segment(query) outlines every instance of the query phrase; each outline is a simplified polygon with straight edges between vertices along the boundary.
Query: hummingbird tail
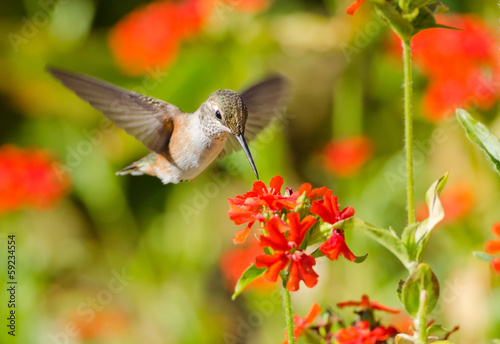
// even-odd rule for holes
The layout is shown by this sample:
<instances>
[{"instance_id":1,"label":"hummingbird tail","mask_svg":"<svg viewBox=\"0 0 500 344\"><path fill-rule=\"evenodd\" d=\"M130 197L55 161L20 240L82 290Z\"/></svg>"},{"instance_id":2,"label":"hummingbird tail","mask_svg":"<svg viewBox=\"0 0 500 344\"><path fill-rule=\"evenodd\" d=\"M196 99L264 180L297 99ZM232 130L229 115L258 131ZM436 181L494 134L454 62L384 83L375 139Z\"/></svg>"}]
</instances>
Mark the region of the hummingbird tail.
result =
<instances>
[{"instance_id":1,"label":"hummingbird tail","mask_svg":"<svg viewBox=\"0 0 500 344\"><path fill-rule=\"evenodd\" d=\"M125 175L129 174L134 175L141 175L145 174L143 172L139 170L139 167L135 164L137 163L134 163L132 164L117 172L116 171L116 175Z\"/></svg>"}]
</instances>

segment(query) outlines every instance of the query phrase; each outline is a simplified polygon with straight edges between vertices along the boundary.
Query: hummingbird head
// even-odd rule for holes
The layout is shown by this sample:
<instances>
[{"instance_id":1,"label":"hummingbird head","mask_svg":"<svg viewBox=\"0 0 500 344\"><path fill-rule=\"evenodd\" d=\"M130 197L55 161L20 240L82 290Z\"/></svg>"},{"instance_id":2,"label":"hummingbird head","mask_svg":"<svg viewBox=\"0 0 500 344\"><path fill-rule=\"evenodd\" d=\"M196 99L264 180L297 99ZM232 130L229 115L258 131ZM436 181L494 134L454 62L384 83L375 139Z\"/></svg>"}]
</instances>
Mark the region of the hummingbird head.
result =
<instances>
[{"instance_id":1,"label":"hummingbird head","mask_svg":"<svg viewBox=\"0 0 500 344\"><path fill-rule=\"evenodd\" d=\"M248 110L241 97L234 91L226 89L222 89L214 92L210 95L206 103L208 110L208 114L205 115L205 121L208 125L203 126L212 133L228 132L234 135L242 147L257 178L259 178L252 156L248 147L244 136L245 132L245 126L248 115Z\"/></svg>"},{"instance_id":2,"label":"hummingbird head","mask_svg":"<svg viewBox=\"0 0 500 344\"><path fill-rule=\"evenodd\" d=\"M212 93L208 99L208 104L211 111L211 115L209 115L210 121L211 122L215 123L219 130L223 130L237 136L244 135L246 122L248 114L247 109L242 99L236 92L226 89L222 89Z\"/></svg>"}]
</instances>

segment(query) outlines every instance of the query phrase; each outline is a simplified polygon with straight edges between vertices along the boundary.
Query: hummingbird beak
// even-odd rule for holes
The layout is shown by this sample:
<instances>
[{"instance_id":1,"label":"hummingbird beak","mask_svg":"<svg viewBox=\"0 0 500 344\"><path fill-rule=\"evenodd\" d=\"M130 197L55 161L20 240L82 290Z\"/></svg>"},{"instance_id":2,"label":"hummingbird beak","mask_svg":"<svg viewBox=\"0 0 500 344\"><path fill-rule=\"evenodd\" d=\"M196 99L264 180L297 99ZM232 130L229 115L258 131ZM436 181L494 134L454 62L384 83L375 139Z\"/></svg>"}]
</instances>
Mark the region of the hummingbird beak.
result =
<instances>
[{"instance_id":1,"label":"hummingbird beak","mask_svg":"<svg viewBox=\"0 0 500 344\"><path fill-rule=\"evenodd\" d=\"M243 134L239 134L241 135L235 135L236 138L242 147L247 157L252 168L257 179L259 179L258 173L256 167L249 149L246 142Z\"/></svg>"}]
</instances>

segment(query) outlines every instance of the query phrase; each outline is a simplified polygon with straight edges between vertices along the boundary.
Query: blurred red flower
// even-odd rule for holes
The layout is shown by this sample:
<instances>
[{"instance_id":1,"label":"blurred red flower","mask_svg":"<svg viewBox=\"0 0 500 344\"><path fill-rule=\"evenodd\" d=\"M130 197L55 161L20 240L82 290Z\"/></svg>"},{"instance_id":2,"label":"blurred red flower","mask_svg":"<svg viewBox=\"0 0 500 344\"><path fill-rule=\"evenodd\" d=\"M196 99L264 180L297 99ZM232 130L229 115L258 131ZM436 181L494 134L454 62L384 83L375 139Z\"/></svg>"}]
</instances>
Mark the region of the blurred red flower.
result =
<instances>
[{"instance_id":1,"label":"blurred red flower","mask_svg":"<svg viewBox=\"0 0 500 344\"><path fill-rule=\"evenodd\" d=\"M347 14L352 15L353 15L358 8L366 1L364 0L355 0L348 8L346 11Z\"/></svg>"},{"instance_id":2,"label":"blurred red flower","mask_svg":"<svg viewBox=\"0 0 500 344\"><path fill-rule=\"evenodd\" d=\"M473 190L470 185L463 183L457 183L449 187L451 188L446 188L440 196L440 199L444 209L445 217L441 223L451 223L461 219L466 216L472 211L475 202ZM417 206L416 214L417 212L417 221L423 221L429 216L427 204L424 201Z\"/></svg>"},{"instance_id":3,"label":"blurred red flower","mask_svg":"<svg viewBox=\"0 0 500 344\"><path fill-rule=\"evenodd\" d=\"M393 327L385 328L380 326L372 330L370 328L370 324L366 321L361 321L356 323L356 324L345 329L343 328L339 329L335 335L337 340L338 344L374 344L387 340L391 336L396 335L396 331Z\"/></svg>"},{"instance_id":4,"label":"blurred red flower","mask_svg":"<svg viewBox=\"0 0 500 344\"><path fill-rule=\"evenodd\" d=\"M315 319L317 318L321 311L321 307L316 303L314 303L306 316L302 318L296 313L293 318L295 326L294 327L294 338L297 339L300 335L306 331L308 327L312 325ZM288 343L288 334L289 333L285 332L285 339L282 344Z\"/></svg>"},{"instance_id":5,"label":"blurred red flower","mask_svg":"<svg viewBox=\"0 0 500 344\"><path fill-rule=\"evenodd\" d=\"M111 30L109 40L110 47L117 63L125 72L131 75L145 74L155 67L166 68L176 60L181 42L186 38L198 34L210 15L218 6L218 0L185 0L178 2L170 0L160 0L138 8L134 10L116 24ZM227 4L239 10L249 12L256 12L264 10L269 6L270 0L224 0Z\"/></svg>"},{"instance_id":6,"label":"blurred red flower","mask_svg":"<svg viewBox=\"0 0 500 344\"><path fill-rule=\"evenodd\" d=\"M126 332L130 325L130 320L127 314L119 309L114 311L96 312L95 315L91 320L84 318L79 314L75 314L71 316L70 320L74 325L78 334L77 336L81 341L89 342L98 340L115 338L120 335L122 335Z\"/></svg>"},{"instance_id":7,"label":"blurred red flower","mask_svg":"<svg viewBox=\"0 0 500 344\"><path fill-rule=\"evenodd\" d=\"M219 265L227 283L228 290L233 291L237 283L244 271L254 263L256 256L262 254L262 249L258 241L253 240L251 244L241 247L241 246L236 249L230 250L223 253L219 262ZM262 278L258 278L251 283L247 288L251 287L262 288L274 286Z\"/></svg>"},{"instance_id":8,"label":"blurred red flower","mask_svg":"<svg viewBox=\"0 0 500 344\"><path fill-rule=\"evenodd\" d=\"M359 306L360 307L364 310L372 311L375 310L379 310L384 311L395 314L400 312L399 310L390 308L386 306L380 304L375 301L370 301L369 297L366 295L362 295L361 301L351 301L341 302L337 304L337 307L341 308L355 306L355 307Z\"/></svg>"},{"instance_id":9,"label":"blurred red flower","mask_svg":"<svg viewBox=\"0 0 500 344\"><path fill-rule=\"evenodd\" d=\"M42 150L38 149L28 149L24 150L10 145L0 146L0 212L10 211L20 209L26 207L34 207L44 209L50 208L60 199L64 196L69 186L69 178L56 172L53 166L54 160L49 154Z\"/></svg>"},{"instance_id":10,"label":"blurred red flower","mask_svg":"<svg viewBox=\"0 0 500 344\"><path fill-rule=\"evenodd\" d=\"M233 240L236 245L244 242L249 233L251 228L255 221L264 222L266 218L265 214L272 215L280 211L284 208L291 209L296 206L296 197L284 196L281 195L281 190L283 183L283 178L280 176L274 176L271 180L268 188L263 182L259 181L254 182L252 190L243 195L238 195L233 199L229 198L229 209L228 214L230 219L237 225L248 223L247 227L237 232Z\"/></svg>"},{"instance_id":11,"label":"blurred red flower","mask_svg":"<svg viewBox=\"0 0 500 344\"><path fill-rule=\"evenodd\" d=\"M324 160L324 165L327 170L340 177L348 177L356 174L360 169L372 156L372 146L370 141L368 138L361 136L357 136L338 140L328 143L323 150Z\"/></svg>"},{"instance_id":12,"label":"blurred red flower","mask_svg":"<svg viewBox=\"0 0 500 344\"><path fill-rule=\"evenodd\" d=\"M312 287L317 284L318 276L314 271L313 267L316 263L315 259L300 249L301 245L306 233L316 221L315 217L311 215L306 216L301 222L299 213L287 213L288 225L282 220L278 216L274 216L266 223L264 228L268 235L260 235L259 238L261 247L269 247L273 249L273 253L269 255L260 255L256 257L256 268L268 267L263 276L266 280L273 282L277 280L280 271L289 268L289 276L287 284L287 289L291 291L295 291L299 289L299 283L302 279L307 287ZM284 233L288 234L287 238Z\"/></svg>"},{"instance_id":13,"label":"blurred red flower","mask_svg":"<svg viewBox=\"0 0 500 344\"><path fill-rule=\"evenodd\" d=\"M132 75L145 73L151 68L159 66L163 68L167 66L176 59L180 42L183 38L196 33L200 30L206 13L202 11L206 8L197 0L187 0L177 3L170 1L156 1L133 11L115 25L110 34L110 45L116 61L124 71Z\"/></svg>"},{"instance_id":14,"label":"blurred red flower","mask_svg":"<svg viewBox=\"0 0 500 344\"><path fill-rule=\"evenodd\" d=\"M498 40L495 29L480 18L472 15L449 15L445 16L437 16L438 23L458 28L462 30L438 29L425 30L417 34L412 41L412 49L415 63L429 77L429 84L423 98L423 114L430 120L436 121L453 114L457 107L467 108L474 106L483 109L490 109L498 97L500 73L498 46ZM393 36L398 48L398 53L401 53L399 39Z\"/></svg>"}]
</instances>

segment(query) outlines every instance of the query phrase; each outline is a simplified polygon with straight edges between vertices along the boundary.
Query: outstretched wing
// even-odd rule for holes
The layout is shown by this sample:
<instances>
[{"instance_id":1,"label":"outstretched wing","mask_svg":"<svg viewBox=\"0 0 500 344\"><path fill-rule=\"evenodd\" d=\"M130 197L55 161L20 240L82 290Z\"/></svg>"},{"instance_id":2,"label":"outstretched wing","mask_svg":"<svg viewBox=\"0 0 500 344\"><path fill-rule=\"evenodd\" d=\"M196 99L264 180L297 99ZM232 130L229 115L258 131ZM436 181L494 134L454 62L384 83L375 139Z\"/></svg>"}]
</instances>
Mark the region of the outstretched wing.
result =
<instances>
[{"instance_id":1,"label":"outstretched wing","mask_svg":"<svg viewBox=\"0 0 500 344\"><path fill-rule=\"evenodd\" d=\"M243 91L240 95L248 110L248 116L245 128L245 138L247 142L252 140L270 123L272 119L278 117L282 108L288 99L289 91L289 83L287 79L280 75L276 75L265 80ZM238 150L242 148L234 136L230 135L223 150L219 156L221 158L232 153L234 150Z\"/></svg>"},{"instance_id":2,"label":"outstretched wing","mask_svg":"<svg viewBox=\"0 0 500 344\"><path fill-rule=\"evenodd\" d=\"M128 134L132 135L144 144L153 152L162 153L166 150L173 130L174 117L182 112L175 106L166 102L134 92L128 91L105 82L89 77L48 67L48 71L81 98L86 101L93 107L100 111L118 127L125 130Z\"/></svg>"}]
</instances>

